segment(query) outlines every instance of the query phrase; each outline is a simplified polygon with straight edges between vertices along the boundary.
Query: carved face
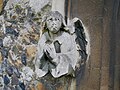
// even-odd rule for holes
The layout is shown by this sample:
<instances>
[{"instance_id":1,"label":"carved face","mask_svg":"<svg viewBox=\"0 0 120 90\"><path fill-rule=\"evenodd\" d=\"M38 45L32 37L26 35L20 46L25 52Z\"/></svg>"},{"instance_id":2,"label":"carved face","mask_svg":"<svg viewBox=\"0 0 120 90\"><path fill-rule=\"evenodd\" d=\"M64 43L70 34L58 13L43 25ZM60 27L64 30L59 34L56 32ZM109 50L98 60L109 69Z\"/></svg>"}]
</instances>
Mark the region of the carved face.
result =
<instances>
[{"instance_id":1,"label":"carved face","mask_svg":"<svg viewBox=\"0 0 120 90\"><path fill-rule=\"evenodd\" d=\"M62 23L62 19L63 18L59 17L60 16L54 13L55 14L48 17L47 18L46 24L48 29L49 29L49 31L53 32L51 33L56 33L60 30Z\"/></svg>"}]
</instances>

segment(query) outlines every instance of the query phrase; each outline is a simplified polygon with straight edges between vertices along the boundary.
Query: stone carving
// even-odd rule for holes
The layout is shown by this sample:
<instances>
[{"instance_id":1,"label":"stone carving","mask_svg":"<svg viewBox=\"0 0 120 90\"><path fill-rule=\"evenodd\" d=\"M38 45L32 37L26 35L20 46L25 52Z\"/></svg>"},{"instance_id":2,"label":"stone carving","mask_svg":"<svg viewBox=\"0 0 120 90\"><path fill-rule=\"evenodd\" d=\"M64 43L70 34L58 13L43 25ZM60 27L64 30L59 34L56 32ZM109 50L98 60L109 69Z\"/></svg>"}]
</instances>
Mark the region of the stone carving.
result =
<instances>
[{"instance_id":1,"label":"stone carving","mask_svg":"<svg viewBox=\"0 0 120 90\"><path fill-rule=\"evenodd\" d=\"M65 75L70 75L75 76L75 70L79 68L80 68L80 66L86 62L88 55L86 48L88 44L86 39L86 35L84 31L84 29L80 20L76 18L72 19L74 20L69 21L67 25L65 23L62 15L57 11L51 11L46 15L44 16L42 24L43 24L43 27L42 34L38 43L38 50L35 63L35 72L37 77L42 77L46 75L46 74L50 72L52 75L52 76L56 78Z\"/></svg>"}]
</instances>

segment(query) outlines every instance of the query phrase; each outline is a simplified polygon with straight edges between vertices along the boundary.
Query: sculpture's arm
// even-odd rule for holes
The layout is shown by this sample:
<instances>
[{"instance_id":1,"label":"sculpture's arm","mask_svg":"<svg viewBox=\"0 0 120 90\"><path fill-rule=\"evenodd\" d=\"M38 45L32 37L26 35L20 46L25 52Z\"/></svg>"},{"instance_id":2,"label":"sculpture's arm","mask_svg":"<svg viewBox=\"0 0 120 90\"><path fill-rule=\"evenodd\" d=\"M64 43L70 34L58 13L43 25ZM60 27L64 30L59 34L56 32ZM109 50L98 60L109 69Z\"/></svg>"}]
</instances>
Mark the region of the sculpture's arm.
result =
<instances>
[{"instance_id":1,"label":"sculpture's arm","mask_svg":"<svg viewBox=\"0 0 120 90\"><path fill-rule=\"evenodd\" d=\"M73 67L74 70L75 68L75 66L78 60L78 53L75 48L76 47L72 48L70 51L63 53L57 53L56 56L52 61L58 65L59 64L63 62L68 63Z\"/></svg>"},{"instance_id":2,"label":"sculpture's arm","mask_svg":"<svg viewBox=\"0 0 120 90\"><path fill-rule=\"evenodd\" d=\"M45 38L46 37L42 36L39 41L38 44L37 51L38 49L36 56L36 64L35 62L36 66L40 67L39 66L41 57L43 56L43 47L45 43Z\"/></svg>"},{"instance_id":3,"label":"sculpture's arm","mask_svg":"<svg viewBox=\"0 0 120 90\"><path fill-rule=\"evenodd\" d=\"M60 53L56 54L56 57L51 61L55 63L56 63L56 68L51 70L53 71L51 72L54 77L59 77L65 74L72 74L74 77L74 73L76 65L77 64L79 55L78 54L75 48L76 47L71 47L71 50L64 53Z\"/></svg>"},{"instance_id":4,"label":"sculpture's arm","mask_svg":"<svg viewBox=\"0 0 120 90\"><path fill-rule=\"evenodd\" d=\"M76 44L74 39L73 36L70 36L68 35L66 36L60 39L63 39L64 38L64 41L60 44L62 44L61 51L61 53L57 53L55 52L55 48L53 47L48 47L46 51L48 51L48 55L53 58L50 60L57 65L63 62L70 64L73 68L74 70L75 68L75 66L78 60L79 55L78 54L76 47Z\"/></svg>"},{"instance_id":5,"label":"sculpture's arm","mask_svg":"<svg viewBox=\"0 0 120 90\"><path fill-rule=\"evenodd\" d=\"M45 75L48 71L47 65L48 67L47 63L43 63L45 64L42 69L40 69L40 65L42 65L41 61L42 63L41 59L44 53L43 51L46 39L44 35L40 38L40 39L38 43L38 49L35 62L35 68L36 78L39 77L41 77Z\"/></svg>"}]
</instances>

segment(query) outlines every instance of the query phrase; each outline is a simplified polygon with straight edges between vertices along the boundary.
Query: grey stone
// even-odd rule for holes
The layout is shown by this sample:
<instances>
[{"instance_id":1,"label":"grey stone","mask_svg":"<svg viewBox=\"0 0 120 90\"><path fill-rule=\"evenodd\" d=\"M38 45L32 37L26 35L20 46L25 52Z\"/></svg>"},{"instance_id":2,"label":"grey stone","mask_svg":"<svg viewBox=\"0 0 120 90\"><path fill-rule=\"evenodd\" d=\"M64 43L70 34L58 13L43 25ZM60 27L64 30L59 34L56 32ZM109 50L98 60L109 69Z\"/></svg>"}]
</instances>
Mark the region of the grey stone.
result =
<instances>
[{"instance_id":1,"label":"grey stone","mask_svg":"<svg viewBox=\"0 0 120 90\"><path fill-rule=\"evenodd\" d=\"M21 75L18 69L19 68L13 67L13 71L15 75L19 78L20 78L20 74Z\"/></svg>"},{"instance_id":2,"label":"grey stone","mask_svg":"<svg viewBox=\"0 0 120 90\"><path fill-rule=\"evenodd\" d=\"M4 40L0 39L0 47L3 47L3 41Z\"/></svg>"},{"instance_id":3,"label":"grey stone","mask_svg":"<svg viewBox=\"0 0 120 90\"><path fill-rule=\"evenodd\" d=\"M9 76L11 76L13 74L13 70L12 66L8 66L10 67L7 67L6 71Z\"/></svg>"},{"instance_id":4,"label":"grey stone","mask_svg":"<svg viewBox=\"0 0 120 90\"><path fill-rule=\"evenodd\" d=\"M16 85L15 88L15 90L24 90L18 85Z\"/></svg>"},{"instance_id":5,"label":"grey stone","mask_svg":"<svg viewBox=\"0 0 120 90\"><path fill-rule=\"evenodd\" d=\"M26 67L27 63L27 57L25 52L23 52L21 56L21 60L22 64L24 64Z\"/></svg>"},{"instance_id":6,"label":"grey stone","mask_svg":"<svg viewBox=\"0 0 120 90\"><path fill-rule=\"evenodd\" d=\"M1 88L4 84L3 79L4 78L0 77L0 86Z\"/></svg>"},{"instance_id":7,"label":"grey stone","mask_svg":"<svg viewBox=\"0 0 120 90\"><path fill-rule=\"evenodd\" d=\"M69 24L64 26L66 27L64 28L62 27L63 21L64 23L63 16L57 11L53 11L55 12L49 12L43 19L43 23L47 24L45 25L47 26L42 26L48 30L44 32L40 39L38 43L38 51L36 59L35 68L35 72L37 76L38 77L42 77L48 73L49 71L55 79L63 75L70 75L75 76L74 74L77 64L81 64L80 62L83 58L85 62L87 59L88 54L87 51L86 46L88 46L87 40L86 37L86 33L83 26L82 25L81 21L77 18L73 19L74 20L69 20ZM77 47L79 44L80 49L78 51ZM79 51L83 51L81 53L81 55ZM79 32L79 33L75 33L76 31ZM78 42L78 43L76 42L77 40ZM80 35L78 34L80 33ZM68 29L65 29L66 28ZM76 29L77 28L79 29Z\"/></svg>"},{"instance_id":8,"label":"grey stone","mask_svg":"<svg viewBox=\"0 0 120 90\"><path fill-rule=\"evenodd\" d=\"M7 75L4 75L3 80L4 78L4 84L7 85L10 83L10 80Z\"/></svg>"},{"instance_id":9,"label":"grey stone","mask_svg":"<svg viewBox=\"0 0 120 90\"><path fill-rule=\"evenodd\" d=\"M19 81L17 76L14 74L13 73L11 80L11 84L14 85L19 85Z\"/></svg>"}]
</instances>

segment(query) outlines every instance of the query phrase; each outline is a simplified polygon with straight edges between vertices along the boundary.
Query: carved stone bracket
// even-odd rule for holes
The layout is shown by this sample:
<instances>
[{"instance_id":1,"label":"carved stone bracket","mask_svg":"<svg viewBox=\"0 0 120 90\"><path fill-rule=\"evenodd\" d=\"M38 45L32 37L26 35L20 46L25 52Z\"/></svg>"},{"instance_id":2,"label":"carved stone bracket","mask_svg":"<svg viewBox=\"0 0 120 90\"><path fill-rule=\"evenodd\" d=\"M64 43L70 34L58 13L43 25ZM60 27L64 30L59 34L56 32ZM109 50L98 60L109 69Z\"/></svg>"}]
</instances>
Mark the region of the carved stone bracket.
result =
<instances>
[{"instance_id":1,"label":"carved stone bracket","mask_svg":"<svg viewBox=\"0 0 120 90\"><path fill-rule=\"evenodd\" d=\"M77 18L72 19L74 20L69 20L68 24L63 23L64 21L64 19L62 15L57 11L51 11L51 12L44 16L42 24L43 26L42 34L39 40L38 45L38 50L36 59L35 70L37 77L42 77L49 73L51 73L54 78L57 78L64 75L72 75L74 78L76 69L80 69L81 65L83 65L85 64L88 57L88 52L87 48L89 43L86 37L88 36L86 36L85 27L84 29L82 22Z\"/></svg>"}]
</instances>

